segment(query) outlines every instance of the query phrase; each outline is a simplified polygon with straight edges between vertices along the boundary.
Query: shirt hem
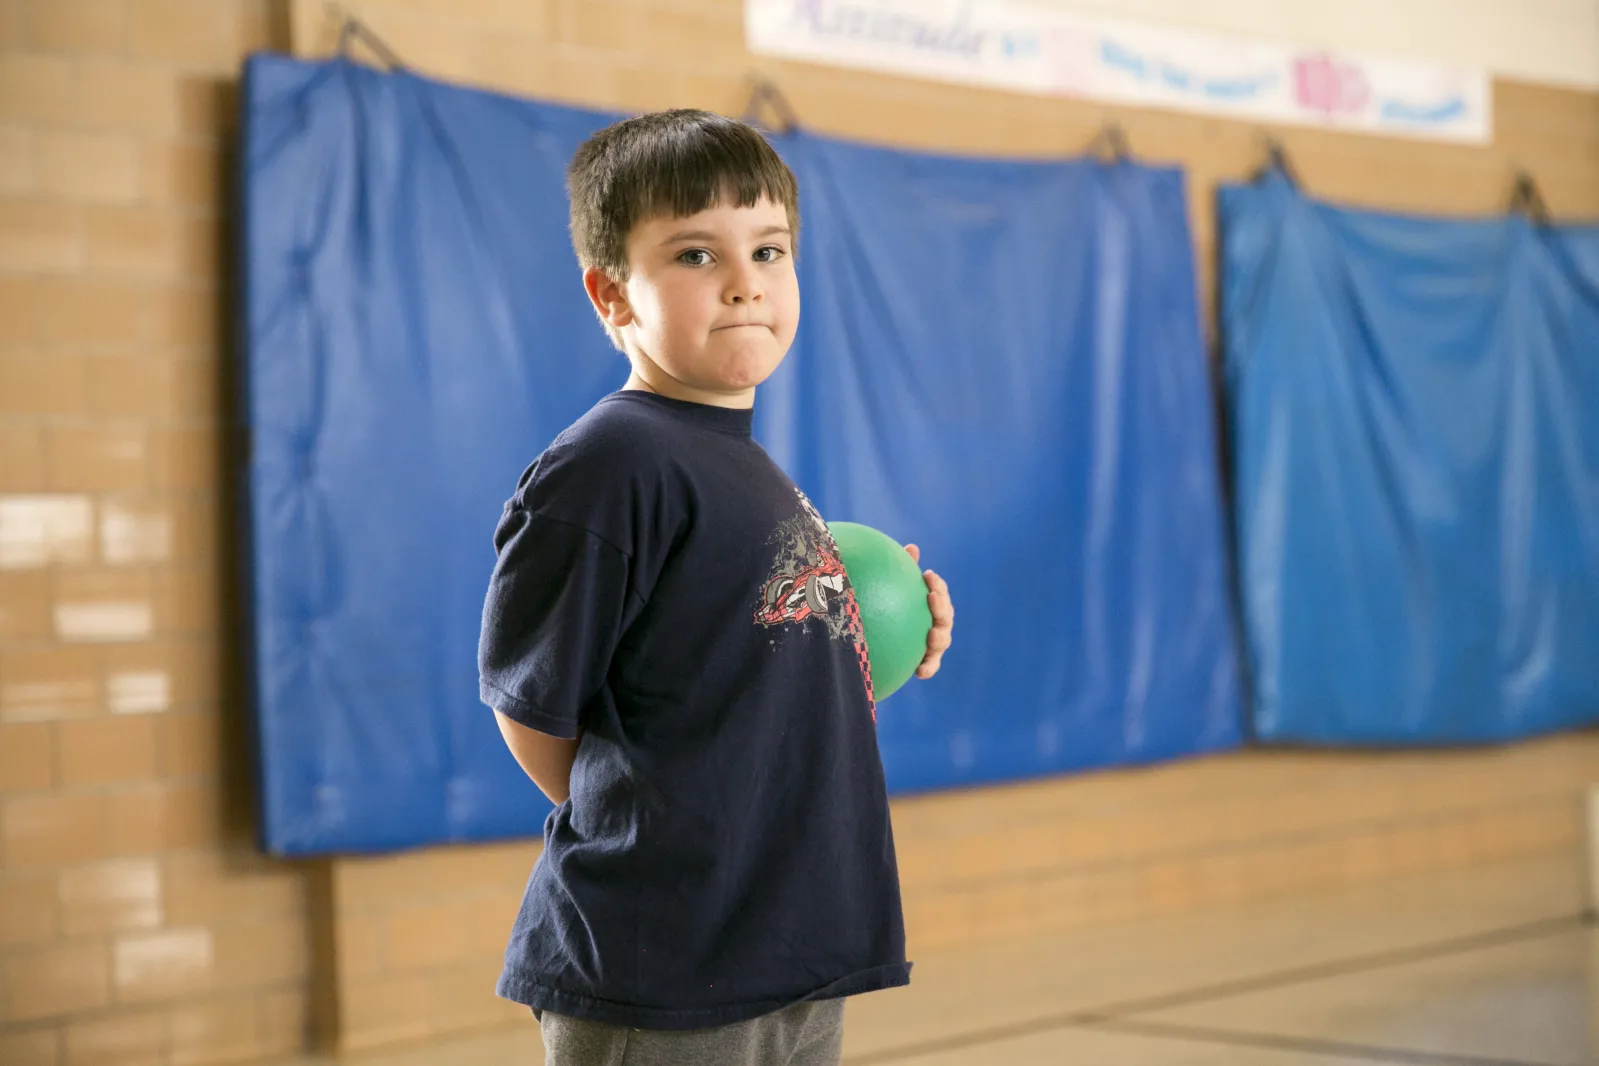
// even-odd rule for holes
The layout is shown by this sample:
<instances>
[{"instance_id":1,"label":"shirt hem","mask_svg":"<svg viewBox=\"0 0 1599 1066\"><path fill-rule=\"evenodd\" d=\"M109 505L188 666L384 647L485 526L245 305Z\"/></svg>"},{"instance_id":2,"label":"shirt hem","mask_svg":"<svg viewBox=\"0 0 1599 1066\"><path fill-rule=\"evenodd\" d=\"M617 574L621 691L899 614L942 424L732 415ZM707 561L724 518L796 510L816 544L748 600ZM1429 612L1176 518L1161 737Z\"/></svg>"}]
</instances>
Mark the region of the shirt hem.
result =
<instances>
[{"instance_id":1,"label":"shirt hem","mask_svg":"<svg viewBox=\"0 0 1599 1066\"><path fill-rule=\"evenodd\" d=\"M534 1009L626 1028L657 1030L684 1030L714 1028L751 1020L803 1002L841 998L907 985L912 964L907 962L866 969L803 994L729 1004L716 1007L684 1010L623 1003L561 990L509 969L502 973L496 989L496 995Z\"/></svg>"}]
</instances>

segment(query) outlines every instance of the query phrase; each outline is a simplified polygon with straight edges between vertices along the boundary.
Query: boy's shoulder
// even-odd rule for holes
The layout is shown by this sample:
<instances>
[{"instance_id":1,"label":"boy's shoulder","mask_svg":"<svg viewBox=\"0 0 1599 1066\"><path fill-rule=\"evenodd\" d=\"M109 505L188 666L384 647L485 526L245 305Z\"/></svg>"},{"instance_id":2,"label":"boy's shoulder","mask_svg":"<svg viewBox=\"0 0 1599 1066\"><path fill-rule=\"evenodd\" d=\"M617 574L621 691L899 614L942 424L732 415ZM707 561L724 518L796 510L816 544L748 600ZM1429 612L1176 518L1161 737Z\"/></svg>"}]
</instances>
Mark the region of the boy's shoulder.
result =
<instances>
[{"instance_id":1,"label":"boy's shoulder","mask_svg":"<svg viewBox=\"0 0 1599 1066\"><path fill-rule=\"evenodd\" d=\"M642 478L659 473L672 453L663 447L663 436L671 430L645 406L624 392L606 396L559 434L523 472L517 485L517 498L525 501L531 491L547 497L551 492L593 494L609 489L636 488Z\"/></svg>"}]
</instances>

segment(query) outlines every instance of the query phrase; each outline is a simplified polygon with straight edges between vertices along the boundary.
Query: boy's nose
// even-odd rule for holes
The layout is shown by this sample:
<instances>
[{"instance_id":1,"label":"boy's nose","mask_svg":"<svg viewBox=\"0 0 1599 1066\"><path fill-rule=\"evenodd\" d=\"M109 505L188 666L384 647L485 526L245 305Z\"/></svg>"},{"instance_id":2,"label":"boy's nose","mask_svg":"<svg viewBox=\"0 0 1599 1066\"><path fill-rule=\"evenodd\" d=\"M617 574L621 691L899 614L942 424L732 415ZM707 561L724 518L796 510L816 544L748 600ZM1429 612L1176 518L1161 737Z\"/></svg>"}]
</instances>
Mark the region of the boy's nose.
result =
<instances>
[{"instance_id":1,"label":"boy's nose","mask_svg":"<svg viewBox=\"0 0 1599 1066\"><path fill-rule=\"evenodd\" d=\"M753 270L743 269L735 271L729 281L725 294L727 301L735 304L758 301L762 295L759 280Z\"/></svg>"}]
</instances>

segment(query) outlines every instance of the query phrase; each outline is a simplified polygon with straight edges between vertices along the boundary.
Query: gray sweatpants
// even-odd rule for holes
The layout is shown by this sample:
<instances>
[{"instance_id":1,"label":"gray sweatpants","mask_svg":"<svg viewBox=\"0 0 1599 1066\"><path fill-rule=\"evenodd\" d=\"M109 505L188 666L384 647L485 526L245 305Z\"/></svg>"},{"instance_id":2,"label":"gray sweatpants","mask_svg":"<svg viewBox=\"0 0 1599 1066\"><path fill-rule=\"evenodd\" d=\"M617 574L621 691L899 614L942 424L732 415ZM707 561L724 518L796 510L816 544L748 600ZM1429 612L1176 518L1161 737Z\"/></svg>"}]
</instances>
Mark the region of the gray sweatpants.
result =
<instances>
[{"instance_id":1,"label":"gray sweatpants","mask_svg":"<svg viewBox=\"0 0 1599 1066\"><path fill-rule=\"evenodd\" d=\"M798 1004L775 1013L744 1022L712 1029L679 1031L637 1030L542 1012L540 1021L546 1052L546 1066L838 1066L841 1058L844 1000L834 999Z\"/></svg>"}]
</instances>

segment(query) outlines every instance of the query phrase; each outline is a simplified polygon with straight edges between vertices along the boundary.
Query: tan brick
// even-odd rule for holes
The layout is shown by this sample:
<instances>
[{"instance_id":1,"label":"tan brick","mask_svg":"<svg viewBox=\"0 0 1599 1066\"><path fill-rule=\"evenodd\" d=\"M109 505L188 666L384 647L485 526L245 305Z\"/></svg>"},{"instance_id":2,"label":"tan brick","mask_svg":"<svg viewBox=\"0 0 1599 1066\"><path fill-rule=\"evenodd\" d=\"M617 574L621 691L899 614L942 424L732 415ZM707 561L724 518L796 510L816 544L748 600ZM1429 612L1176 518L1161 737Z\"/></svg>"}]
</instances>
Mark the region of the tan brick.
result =
<instances>
[{"instance_id":1,"label":"tan brick","mask_svg":"<svg viewBox=\"0 0 1599 1066\"><path fill-rule=\"evenodd\" d=\"M401 56L420 57L411 61L431 76L454 81L474 81L472 64L478 33L474 26L454 18L428 15L409 10L391 10L382 17L379 33L388 47ZM367 48L364 40L352 43L351 53L359 60L382 64L381 56Z\"/></svg>"},{"instance_id":2,"label":"tan brick","mask_svg":"<svg viewBox=\"0 0 1599 1066\"><path fill-rule=\"evenodd\" d=\"M431 1032L430 1011L431 992L425 974L407 974L378 977L346 983L341 1004L341 1040L348 1049L354 1050L426 1036Z\"/></svg>"},{"instance_id":3,"label":"tan brick","mask_svg":"<svg viewBox=\"0 0 1599 1066\"><path fill-rule=\"evenodd\" d=\"M540 79L544 87L540 90L530 87L527 91L536 92L551 99L583 106L618 109L621 94L619 86L620 74L625 66L617 56L601 50L561 46L547 61L549 73Z\"/></svg>"},{"instance_id":4,"label":"tan brick","mask_svg":"<svg viewBox=\"0 0 1599 1066\"><path fill-rule=\"evenodd\" d=\"M261 51L290 52L289 5L275 0L240 0L234 48L235 55L242 57Z\"/></svg>"},{"instance_id":5,"label":"tan brick","mask_svg":"<svg viewBox=\"0 0 1599 1066\"><path fill-rule=\"evenodd\" d=\"M0 572L0 644L43 640L49 636L53 627L52 610L53 601L49 575L42 572Z\"/></svg>"},{"instance_id":6,"label":"tan brick","mask_svg":"<svg viewBox=\"0 0 1599 1066\"><path fill-rule=\"evenodd\" d=\"M67 58L16 53L0 54L0 118L42 125L61 125L71 123L75 117L77 89L74 64Z\"/></svg>"},{"instance_id":7,"label":"tan brick","mask_svg":"<svg viewBox=\"0 0 1599 1066\"><path fill-rule=\"evenodd\" d=\"M237 81L233 78L224 79L187 76L179 82L179 130L183 136L220 140L237 126Z\"/></svg>"},{"instance_id":8,"label":"tan brick","mask_svg":"<svg viewBox=\"0 0 1599 1066\"><path fill-rule=\"evenodd\" d=\"M720 114L741 115L749 94L747 85L742 77L732 74L719 76L688 73L682 77L683 93L682 106L709 110Z\"/></svg>"},{"instance_id":9,"label":"tan brick","mask_svg":"<svg viewBox=\"0 0 1599 1066\"><path fill-rule=\"evenodd\" d=\"M383 914L371 915L354 915L342 917L336 922L336 956L341 981L357 978L371 977L391 971L388 953L388 921Z\"/></svg>"},{"instance_id":10,"label":"tan brick","mask_svg":"<svg viewBox=\"0 0 1599 1066\"><path fill-rule=\"evenodd\" d=\"M79 494L30 494L0 496L0 569L14 570L40 568L52 565L72 565L87 562L93 554L93 503L87 496Z\"/></svg>"},{"instance_id":11,"label":"tan brick","mask_svg":"<svg viewBox=\"0 0 1599 1066\"><path fill-rule=\"evenodd\" d=\"M244 853L250 857L236 856L234 862L242 867L242 874L250 878L254 901L251 913L265 920L271 918L288 918L302 925L307 921L311 889L309 882L311 873L302 863L263 858L252 851Z\"/></svg>"},{"instance_id":12,"label":"tan brick","mask_svg":"<svg viewBox=\"0 0 1599 1066\"><path fill-rule=\"evenodd\" d=\"M155 428L150 432L151 444L151 487L163 490L194 490L211 489L219 484L219 442L217 430L210 427Z\"/></svg>"},{"instance_id":13,"label":"tan brick","mask_svg":"<svg viewBox=\"0 0 1599 1066\"><path fill-rule=\"evenodd\" d=\"M308 939L303 921L285 920L277 922L230 923L217 927L214 931L216 957L214 978L217 987L238 988L256 988L300 982L309 978Z\"/></svg>"},{"instance_id":14,"label":"tan brick","mask_svg":"<svg viewBox=\"0 0 1599 1066\"><path fill-rule=\"evenodd\" d=\"M41 200L0 200L0 269L20 272L64 272L80 268L84 261L85 241L83 221L80 211L75 206Z\"/></svg>"},{"instance_id":15,"label":"tan brick","mask_svg":"<svg viewBox=\"0 0 1599 1066\"><path fill-rule=\"evenodd\" d=\"M560 0L405 0L405 9L424 15L489 24L483 28L493 33L504 32L530 33L547 37L551 34Z\"/></svg>"},{"instance_id":16,"label":"tan brick","mask_svg":"<svg viewBox=\"0 0 1599 1066\"><path fill-rule=\"evenodd\" d=\"M218 775L222 764L220 713L208 710L166 714L159 716L159 768L162 775L171 778Z\"/></svg>"},{"instance_id":17,"label":"tan brick","mask_svg":"<svg viewBox=\"0 0 1599 1066\"><path fill-rule=\"evenodd\" d=\"M8 356L0 355L0 414L39 415L78 415L87 411L88 389L87 363L81 358L64 354L21 353Z\"/></svg>"},{"instance_id":18,"label":"tan brick","mask_svg":"<svg viewBox=\"0 0 1599 1066\"><path fill-rule=\"evenodd\" d=\"M223 841L223 803L219 788L214 782L179 782L165 786L162 806L164 843L168 850L219 846Z\"/></svg>"},{"instance_id":19,"label":"tan brick","mask_svg":"<svg viewBox=\"0 0 1599 1066\"><path fill-rule=\"evenodd\" d=\"M98 859L106 853L106 811L102 796L91 794L56 793L43 795L25 794L6 798L0 816L0 836L3 840L5 861L8 868L61 865Z\"/></svg>"},{"instance_id":20,"label":"tan brick","mask_svg":"<svg viewBox=\"0 0 1599 1066\"><path fill-rule=\"evenodd\" d=\"M33 130L28 128L12 126L0 126L0 195L20 196L29 194L37 190L36 162Z\"/></svg>"},{"instance_id":21,"label":"tan brick","mask_svg":"<svg viewBox=\"0 0 1599 1066\"><path fill-rule=\"evenodd\" d=\"M552 58L556 54L539 37L529 33L507 30L503 32L475 34L472 38L474 81L499 91L533 96L549 96L559 79L557 73L549 67L546 57Z\"/></svg>"},{"instance_id":22,"label":"tan brick","mask_svg":"<svg viewBox=\"0 0 1599 1066\"><path fill-rule=\"evenodd\" d=\"M467 965L445 969L430 975L430 995L434 1025L441 1032L462 1031L488 1027L505 1020L500 1000L487 992L494 988L499 968L499 960L492 957Z\"/></svg>"},{"instance_id":23,"label":"tan brick","mask_svg":"<svg viewBox=\"0 0 1599 1066\"><path fill-rule=\"evenodd\" d=\"M23 0L0 0L0 48L7 52L16 51L26 51L28 44L27 18Z\"/></svg>"},{"instance_id":24,"label":"tan brick","mask_svg":"<svg viewBox=\"0 0 1599 1066\"><path fill-rule=\"evenodd\" d=\"M260 1053L264 1056L275 1057L301 1053L309 1040L309 1011L306 993L300 989L287 989L267 992L259 997L259 1029L261 1036Z\"/></svg>"},{"instance_id":25,"label":"tan brick","mask_svg":"<svg viewBox=\"0 0 1599 1066\"><path fill-rule=\"evenodd\" d=\"M48 483L52 491L70 492L123 491L142 489L148 484L151 462L150 445L145 431L137 427L66 426L51 427L47 437Z\"/></svg>"},{"instance_id":26,"label":"tan brick","mask_svg":"<svg viewBox=\"0 0 1599 1066\"><path fill-rule=\"evenodd\" d=\"M0 277L0 344L18 344L38 341L44 334L44 318L40 305L42 284L32 278Z\"/></svg>"},{"instance_id":27,"label":"tan brick","mask_svg":"<svg viewBox=\"0 0 1599 1066\"><path fill-rule=\"evenodd\" d=\"M159 497L143 498L121 496L103 502L100 508L100 547L102 561L115 566L167 563L173 559L177 519L175 510L179 508L189 509L185 501ZM132 360L115 360L119 362L136 362Z\"/></svg>"},{"instance_id":28,"label":"tan brick","mask_svg":"<svg viewBox=\"0 0 1599 1066\"><path fill-rule=\"evenodd\" d=\"M91 359L87 408L96 418L158 420L170 419L176 414L173 396L174 360L170 358L120 355Z\"/></svg>"},{"instance_id":29,"label":"tan brick","mask_svg":"<svg viewBox=\"0 0 1599 1066\"><path fill-rule=\"evenodd\" d=\"M65 1066L167 1066L168 1015L165 1010L125 1010L102 1016L71 1020L65 1028Z\"/></svg>"},{"instance_id":30,"label":"tan brick","mask_svg":"<svg viewBox=\"0 0 1599 1066\"><path fill-rule=\"evenodd\" d=\"M141 357L111 356L92 361L88 381L86 410L97 417L160 420L214 418L218 408L220 384L218 378L219 364L215 359L203 357Z\"/></svg>"},{"instance_id":31,"label":"tan brick","mask_svg":"<svg viewBox=\"0 0 1599 1066\"><path fill-rule=\"evenodd\" d=\"M86 221L87 260L93 269L110 273L139 275L156 279L213 282L219 275L217 223L210 217L159 209L106 207L90 209Z\"/></svg>"},{"instance_id":32,"label":"tan brick","mask_svg":"<svg viewBox=\"0 0 1599 1066\"><path fill-rule=\"evenodd\" d=\"M503 954L522 901L522 891L515 889L477 900L468 914L466 927L462 931L469 957L483 956L497 957Z\"/></svg>"},{"instance_id":33,"label":"tan brick","mask_svg":"<svg viewBox=\"0 0 1599 1066\"><path fill-rule=\"evenodd\" d=\"M215 144L187 141L151 141L143 147L143 174L146 197L152 203L191 207L215 208L223 199L221 166Z\"/></svg>"},{"instance_id":34,"label":"tan brick","mask_svg":"<svg viewBox=\"0 0 1599 1066\"><path fill-rule=\"evenodd\" d=\"M108 855L123 857L158 855L166 851L165 792L160 785L142 785L119 791L108 806Z\"/></svg>"},{"instance_id":35,"label":"tan brick","mask_svg":"<svg viewBox=\"0 0 1599 1066\"><path fill-rule=\"evenodd\" d=\"M164 632L177 635L192 635L215 631L221 626L224 590L220 586L221 575L212 567L183 567L166 570L157 593L162 597L162 617Z\"/></svg>"},{"instance_id":36,"label":"tan brick","mask_svg":"<svg viewBox=\"0 0 1599 1066\"><path fill-rule=\"evenodd\" d=\"M55 878L49 872L21 873L8 871L0 874L0 948L10 948L18 945L49 943L56 939L58 929Z\"/></svg>"},{"instance_id":37,"label":"tan brick","mask_svg":"<svg viewBox=\"0 0 1599 1066\"><path fill-rule=\"evenodd\" d=\"M37 141L37 161L40 186L55 196L100 203L131 203L141 195L140 162L136 141L131 137L100 133L56 131L40 131Z\"/></svg>"},{"instance_id":38,"label":"tan brick","mask_svg":"<svg viewBox=\"0 0 1599 1066\"><path fill-rule=\"evenodd\" d=\"M189 283L167 285L154 297L152 309L155 316L155 338L163 344L183 348L190 352L214 353L220 348L224 318L229 312L221 302L219 289L213 285Z\"/></svg>"},{"instance_id":39,"label":"tan brick","mask_svg":"<svg viewBox=\"0 0 1599 1066\"><path fill-rule=\"evenodd\" d=\"M0 724L0 793L36 791L49 788L56 782L55 767L55 727L49 722Z\"/></svg>"},{"instance_id":40,"label":"tan brick","mask_svg":"<svg viewBox=\"0 0 1599 1066\"><path fill-rule=\"evenodd\" d=\"M136 570L63 573L58 579L58 591L54 611L56 637L65 642L144 641L166 627L163 618L164 603L150 575Z\"/></svg>"},{"instance_id":41,"label":"tan brick","mask_svg":"<svg viewBox=\"0 0 1599 1066\"><path fill-rule=\"evenodd\" d=\"M27 4L29 40L35 51L64 53L71 55L116 54L125 48L127 19L123 0L49 0Z\"/></svg>"},{"instance_id":42,"label":"tan brick","mask_svg":"<svg viewBox=\"0 0 1599 1066\"><path fill-rule=\"evenodd\" d=\"M208 988L215 971L213 936L210 930L202 928L175 928L153 932L123 935L113 943L111 975L116 1001L121 1003L148 1002L191 995Z\"/></svg>"},{"instance_id":43,"label":"tan brick","mask_svg":"<svg viewBox=\"0 0 1599 1066\"><path fill-rule=\"evenodd\" d=\"M78 110L80 123L91 128L163 136L174 134L179 130L178 77L170 68L155 64L120 61L86 60L78 68L79 101Z\"/></svg>"},{"instance_id":44,"label":"tan brick","mask_svg":"<svg viewBox=\"0 0 1599 1066\"><path fill-rule=\"evenodd\" d=\"M420 853L371 856L342 856L333 860L335 902L341 913L388 909L393 904L405 904L424 894L424 870L431 857Z\"/></svg>"},{"instance_id":45,"label":"tan brick","mask_svg":"<svg viewBox=\"0 0 1599 1066\"><path fill-rule=\"evenodd\" d=\"M467 956L467 932L471 904L451 902L403 909L389 915L387 937L390 965L397 971L424 969L460 961Z\"/></svg>"},{"instance_id":46,"label":"tan brick","mask_svg":"<svg viewBox=\"0 0 1599 1066\"><path fill-rule=\"evenodd\" d=\"M180 279L212 285L222 276L224 266L222 236L222 230L215 216L187 213L179 221L173 273Z\"/></svg>"},{"instance_id":47,"label":"tan brick","mask_svg":"<svg viewBox=\"0 0 1599 1066\"><path fill-rule=\"evenodd\" d=\"M97 863L65 871L60 875L59 900L62 931L69 938L156 928L163 920L160 867L156 859L147 857Z\"/></svg>"},{"instance_id":48,"label":"tan brick","mask_svg":"<svg viewBox=\"0 0 1599 1066\"><path fill-rule=\"evenodd\" d=\"M682 10L680 5L672 10L650 8L632 15L629 19L641 41L647 42L647 52L653 54L693 56L692 66L699 69L747 70L750 57L745 45L743 19L736 6L717 10Z\"/></svg>"},{"instance_id":49,"label":"tan brick","mask_svg":"<svg viewBox=\"0 0 1599 1066\"><path fill-rule=\"evenodd\" d=\"M164 276L176 274L181 217L174 212L142 207L108 207L93 207L86 213L87 260L96 271Z\"/></svg>"},{"instance_id":50,"label":"tan brick","mask_svg":"<svg viewBox=\"0 0 1599 1066\"><path fill-rule=\"evenodd\" d=\"M107 679L107 702L112 713L136 713L165 710L214 709L220 704L221 670L215 638L183 639L166 639L131 645L110 645L102 650ZM124 689L123 695L134 702L124 709L117 704L119 683ZM156 695L164 696L164 701L154 706Z\"/></svg>"},{"instance_id":51,"label":"tan brick","mask_svg":"<svg viewBox=\"0 0 1599 1066\"><path fill-rule=\"evenodd\" d=\"M171 1066L218 1066L225 1063L241 1063L256 1060L262 1053L258 1023L258 1009L255 997L237 996L198 1004L186 1004L174 1010L171 1017Z\"/></svg>"},{"instance_id":52,"label":"tan brick","mask_svg":"<svg viewBox=\"0 0 1599 1066\"><path fill-rule=\"evenodd\" d=\"M9 987L10 1017L15 1020L35 1020L89 1010L105 1005L108 1001L107 962L104 945L96 943L61 945L22 951L9 955L5 961L6 983Z\"/></svg>"},{"instance_id":53,"label":"tan brick","mask_svg":"<svg viewBox=\"0 0 1599 1066\"><path fill-rule=\"evenodd\" d=\"M616 96L611 106L630 112L644 111L656 106L656 100L666 107L680 107L687 90L683 75L677 71L651 64L620 66L615 72L611 83L615 86Z\"/></svg>"},{"instance_id":54,"label":"tan brick","mask_svg":"<svg viewBox=\"0 0 1599 1066\"><path fill-rule=\"evenodd\" d=\"M515 893L519 899L529 873L537 859L542 845L536 840L519 840L512 843L449 848L423 853L430 857L424 878L429 890L441 898L488 895L497 900L507 891Z\"/></svg>"},{"instance_id":55,"label":"tan brick","mask_svg":"<svg viewBox=\"0 0 1599 1066\"><path fill-rule=\"evenodd\" d=\"M156 766L155 724L151 716L140 715L88 719L62 723L58 726L62 781L68 787L145 780L155 776Z\"/></svg>"},{"instance_id":56,"label":"tan brick","mask_svg":"<svg viewBox=\"0 0 1599 1066\"><path fill-rule=\"evenodd\" d=\"M67 344L146 345L157 339L162 321L158 290L148 283L133 281L102 281L79 278L47 278L41 282L39 296L45 336L50 340Z\"/></svg>"},{"instance_id":57,"label":"tan brick","mask_svg":"<svg viewBox=\"0 0 1599 1066\"><path fill-rule=\"evenodd\" d=\"M237 63L237 4L207 0L140 0L131 10L130 53L141 58L164 61L187 69L232 73Z\"/></svg>"},{"instance_id":58,"label":"tan brick","mask_svg":"<svg viewBox=\"0 0 1599 1066\"><path fill-rule=\"evenodd\" d=\"M154 785L134 786L118 793L110 805L110 854L118 856L157 854L186 849L219 846L223 840L222 821L224 812L218 787L212 782L165 782Z\"/></svg>"},{"instance_id":59,"label":"tan brick","mask_svg":"<svg viewBox=\"0 0 1599 1066\"><path fill-rule=\"evenodd\" d=\"M646 42L637 26L638 16L627 3L616 0L561 0L554 21L555 39L558 44L609 52L629 54L642 49Z\"/></svg>"},{"instance_id":60,"label":"tan brick","mask_svg":"<svg viewBox=\"0 0 1599 1066\"><path fill-rule=\"evenodd\" d=\"M218 638L215 634L174 642L173 673L173 689L175 706L179 708L194 707L203 709L218 708L223 705L223 661Z\"/></svg>"},{"instance_id":61,"label":"tan brick","mask_svg":"<svg viewBox=\"0 0 1599 1066\"><path fill-rule=\"evenodd\" d=\"M98 658L94 649L85 647L46 647L32 649L0 650L0 718L9 721L35 721L82 717L98 713L101 707L101 693Z\"/></svg>"},{"instance_id":62,"label":"tan brick","mask_svg":"<svg viewBox=\"0 0 1599 1066\"><path fill-rule=\"evenodd\" d=\"M222 853L194 853L168 856L164 861L163 874L167 920L173 925L212 926L235 915L254 913L255 883L254 869L237 870L233 858Z\"/></svg>"},{"instance_id":63,"label":"tan brick","mask_svg":"<svg viewBox=\"0 0 1599 1066\"><path fill-rule=\"evenodd\" d=\"M158 639L134 644L107 646L103 651L107 708L114 714L144 714L165 712L177 707L192 706L194 699L192 687L185 693L184 684L192 685L193 679L181 675L179 666L182 656L177 646L171 641Z\"/></svg>"},{"instance_id":64,"label":"tan brick","mask_svg":"<svg viewBox=\"0 0 1599 1066\"><path fill-rule=\"evenodd\" d=\"M45 485L44 438L42 426L25 424L0 424L0 493L34 493L42 491ZM0 708L5 703L0 698Z\"/></svg>"},{"instance_id":65,"label":"tan brick","mask_svg":"<svg viewBox=\"0 0 1599 1066\"><path fill-rule=\"evenodd\" d=\"M27 1028L8 1028L0 1032L0 1061L10 1066L60 1066L60 1031L54 1024Z\"/></svg>"}]
</instances>

